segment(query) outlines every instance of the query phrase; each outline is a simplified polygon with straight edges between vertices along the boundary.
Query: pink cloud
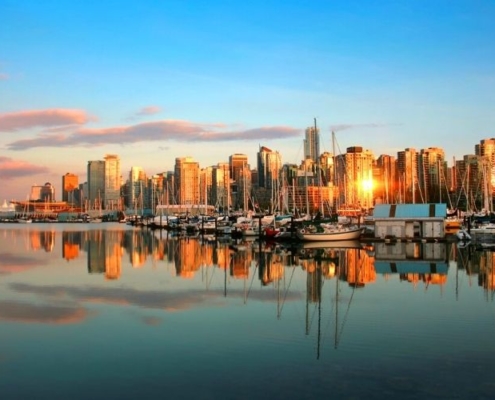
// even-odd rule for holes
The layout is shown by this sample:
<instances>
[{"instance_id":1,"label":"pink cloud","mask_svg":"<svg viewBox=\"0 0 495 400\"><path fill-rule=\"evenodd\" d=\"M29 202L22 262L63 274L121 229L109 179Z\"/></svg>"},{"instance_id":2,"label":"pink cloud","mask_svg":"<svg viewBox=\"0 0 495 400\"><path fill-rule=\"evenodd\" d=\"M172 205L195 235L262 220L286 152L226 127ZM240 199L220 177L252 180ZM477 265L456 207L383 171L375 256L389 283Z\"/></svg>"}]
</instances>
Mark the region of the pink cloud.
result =
<instances>
[{"instance_id":1,"label":"pink cloud","mask_svg":"<svg viewBox=\"0 0 495 400\"><path fill-rule=\"evenodd\" d=\"M69 324L80 323L89 316L88 311L80 307L41 305L36 305L12 301L0 301L0 320L13 321L27 323L39 323L62 324Z\"/></svg>"},{"instance_id":2,"label":"pink cloud","mask_svg":"<svg viewBox=\"0 0 495 400\"><path fill-rule=\"evenodd\" d=\"M91 119L84 110L70 109L49 109L45 110L32 110L0 114L0 132L13 132L22 129L27 129L37 127L48 127L72 124L82 125Z\"/></svg>"},{"instance_id":3,"label":"pink cloud","mask_svg":"<svg viewBox=\"0 0 495 400\"><path fill-rule=\"evenodd\" d=\"M162 110L159 106L155 106L151 105L143 108L136 114L139 116L144 116L153 115L158 113L162 111Z\"/></svg>"},{"instance_id":4,"label":"pink cloud","mask_svg":"<svg viewBox=\"0 0 495 400\"><path fill-rule=\"evenodd\" d=\"M9 79L9 75L5 73L0 73L0 81L3 80L7 80Z\"/></svg>"},{"instance_id":5,"label":"pink cloud","mask_svg":"<svg viewBox=\"0 0 495 400\"><path fill-rule=\"evenodd\" d=\"M14 160L10 158L6 157L0 157L0 178L5 179L12 179L27 176L38 174L44 174L50 171L45 167L32 164L24 161L18 160Z\"/></svg>"},{"instance_id":6,"label":"pink cloud","mask_svg":"<svg viewBox=\"0 0 495 400\"><path fill-rule=\"evenodd\" d=\"M222 142L244 140L273 140L297 137L302 133L300 129L284 126L274 126L243 130L227 130L224 124L203 124L180 120L162 120L153 122L141 123L133 125L104 128L81 128L68 135L41 135L36 138L19 140L10 143L6 146L11 150L22 150L35 147L89 146L109 144L129 144L141 142L173 140L179 142Z\"/></svg>"}]
</instances>

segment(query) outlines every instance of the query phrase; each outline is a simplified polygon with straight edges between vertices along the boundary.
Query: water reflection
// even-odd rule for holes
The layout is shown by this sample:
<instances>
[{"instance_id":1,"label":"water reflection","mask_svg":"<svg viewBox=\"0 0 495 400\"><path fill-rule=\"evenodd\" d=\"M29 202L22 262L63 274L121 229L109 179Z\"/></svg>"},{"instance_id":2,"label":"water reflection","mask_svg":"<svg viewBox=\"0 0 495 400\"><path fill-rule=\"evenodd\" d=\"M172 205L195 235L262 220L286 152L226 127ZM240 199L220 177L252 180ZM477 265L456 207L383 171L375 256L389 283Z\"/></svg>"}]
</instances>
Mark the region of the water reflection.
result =
<instances>
[{"instance_id":1,"label":"water reflection","mask_svg":"<svg viewBox=\"0 0 495 400\"><path fill-rule=\"evenodd\" d=\"M377 275L396 276L401 280L416 284L423 282L426 286L434 284L445 284L448 276L449 265L456 265L470 276L477 275L479 286L486 290L493 291L495 287L494 270L494 253L490 251L480 251L472 246L457 248L455 244L444 243L401 242L392 244L386 243L336 242L287 245L252 241L217 241L201 237L177 237L145 230L123 229L98 229L74 231L12 229L2 231L3 243L15 243L14 248L21 249L13 254L10 246L3 246L0 274L28 269L33 261L28 255L32 252L53 252L60 248L62 258L69 262L86 258L88 274L102 274L107 280L117 280L122 277L124 263L138 269L150 262L155 263L165 262L174 266L176 276L183 279L191 279L205 268L217 268L223 270L230 277L237 280L257 279L264 286L270 286L283 279L290 267L297 266L310 275L317 271L324 280L337 278L351 286L362 287L376 281Z\"/></svg>"},{"instance_id":2,"label":"water reflection","mask_svg":"<svg viewBox=\"0 0 495 400\"><path fill-rule=\"evenodd\" d=\"M229 376L229 398L245 392L254 397L252 382L263 377L262 394L274 386L277 392L261 398L319 398L332 393L338 398L384 397L380 388L389 387L390 398L404 397L404 386L413 387L420 398L432 398L429 388L435 387L450 399L458 393L449 382L481 382L476 393L491 393L487 382L494 353L493 252L470 246L461 248L449 243L371 243L353 242L302 244L265 243L254 241L216 241L209 237L177 237L158 232L107 225L106 230L91 225L83 229L41 226L8 228L0 231L0 360L4 358L2 373L12 398L35 398L35 392L48 386L55 388L64 383L57 377L67 374L66 382L85 381L88 388L97 377L119 392L113 398L124 398L130 386L140 388L151 382L158 382L153 395L165 392L174 398L190 398L199 393L190 384L191 373L210 394L218 388L218 376ZM21 385L15 378L21 376L29 380L31 385ZM78 398L94 397L95 390ZM27 391L23 397L17 392L25 387ZM37 385L32 378L42 375ZM51 398L64 397L61 391Z\"/></svg>"}]
</instances>

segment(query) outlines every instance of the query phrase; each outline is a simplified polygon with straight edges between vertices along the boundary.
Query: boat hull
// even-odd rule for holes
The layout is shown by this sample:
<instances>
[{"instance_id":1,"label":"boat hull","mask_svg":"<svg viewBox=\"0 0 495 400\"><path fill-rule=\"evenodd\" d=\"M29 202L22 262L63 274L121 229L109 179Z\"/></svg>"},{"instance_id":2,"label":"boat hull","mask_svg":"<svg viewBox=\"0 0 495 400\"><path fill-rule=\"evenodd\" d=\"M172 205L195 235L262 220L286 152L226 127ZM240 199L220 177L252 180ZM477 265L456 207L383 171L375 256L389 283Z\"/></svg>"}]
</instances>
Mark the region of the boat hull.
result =
<instances>
[{"instance_id":1,"label":"boat hull","mask_svg":"<svg viewBox=\"0 0 495 400\"><path fill-rule=\"evenodd\" d=\"M321 232L308 232L304 229L298 231L297 236L300 240L307 241L338 241L355 240L360 239L363 230L360 226L355 228L348 228L336 229L331 231Z\"/></svg>"}]
</instances>

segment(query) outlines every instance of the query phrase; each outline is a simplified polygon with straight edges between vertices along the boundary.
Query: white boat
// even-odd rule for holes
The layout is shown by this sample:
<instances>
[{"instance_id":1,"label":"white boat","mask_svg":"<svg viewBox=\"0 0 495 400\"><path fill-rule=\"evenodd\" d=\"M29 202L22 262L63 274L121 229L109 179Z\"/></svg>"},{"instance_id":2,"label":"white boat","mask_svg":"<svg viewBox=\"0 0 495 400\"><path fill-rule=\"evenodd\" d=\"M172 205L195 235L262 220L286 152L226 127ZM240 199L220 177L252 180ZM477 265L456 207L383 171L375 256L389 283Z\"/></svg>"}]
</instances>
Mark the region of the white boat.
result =
<instances>
[{"instance_id":1,"label":"white boat","mask_svg":"<svg viewBox=\"0 0 495 400\"><path fill-rule=\"evenodd\" d=\"M301 243L301 249L359 249L363 248L362 243L357 239L353 239L351 240L342 240L320 241L316 242L316 241L311 242L307 242Z\"/></svg>"},{"instance_id":2,"label":"white boat","mask_svg":"<svg viewBox=\"0 0 495 400\"><path fill-rule=\"evenodd\" d=\"M297 230L297 236L300 240L307 241L332 241L355 240L360 238L364 228L356 225L324 224L326 225L310 225Z\"/></svg>"}]
</instances>

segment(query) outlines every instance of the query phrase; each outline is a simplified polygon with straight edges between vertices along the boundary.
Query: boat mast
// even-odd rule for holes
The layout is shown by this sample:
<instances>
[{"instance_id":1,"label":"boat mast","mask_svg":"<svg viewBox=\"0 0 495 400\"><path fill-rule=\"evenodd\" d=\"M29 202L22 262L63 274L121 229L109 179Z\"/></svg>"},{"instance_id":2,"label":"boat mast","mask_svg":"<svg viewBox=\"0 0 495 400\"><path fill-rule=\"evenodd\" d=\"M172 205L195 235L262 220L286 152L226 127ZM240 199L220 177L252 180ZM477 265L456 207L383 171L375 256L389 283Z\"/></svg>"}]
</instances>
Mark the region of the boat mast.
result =
<instances>
[{"instance_id":1,"label":"boat mast","mask_svg":"<svg viewBox=\"0 0 495 400\"><path fill-rule=\"evenodd\" d=\"M317 129L317 125L316 118L314 118L314 125L315 135L317 154L315 154L315 155L317 159L317 164L318 184L318 188L320 204L320 212L323 217L324 212L323 203L321 181L320 156L319 145L320 141L319 134Z\"/></svg>"}]
</instances>

